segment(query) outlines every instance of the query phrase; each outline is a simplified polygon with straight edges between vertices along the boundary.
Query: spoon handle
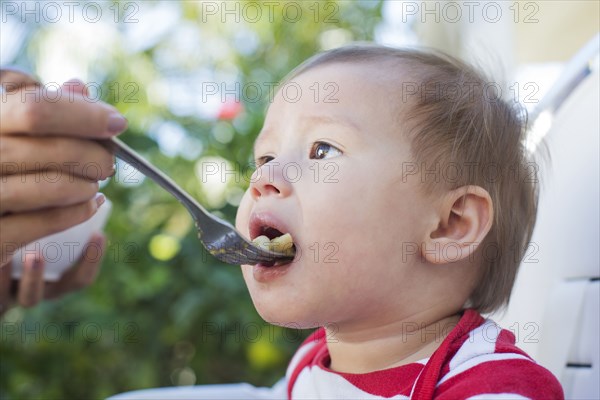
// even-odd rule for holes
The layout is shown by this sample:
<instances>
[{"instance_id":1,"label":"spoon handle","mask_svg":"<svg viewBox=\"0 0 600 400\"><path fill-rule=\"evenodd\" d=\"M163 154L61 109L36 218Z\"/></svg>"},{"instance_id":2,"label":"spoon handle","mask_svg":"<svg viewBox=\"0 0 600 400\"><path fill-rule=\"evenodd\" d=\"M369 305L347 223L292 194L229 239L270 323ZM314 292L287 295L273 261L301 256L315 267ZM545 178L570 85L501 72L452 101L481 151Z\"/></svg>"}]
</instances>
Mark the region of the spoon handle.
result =
<instances>
[{"instance_id":1,"label":"spoon handle","mask_svg":"<svg viewBox=\"0 0 600 400\"><path fill-rule=\"evenodd\" d=\"M199 203L163 172L149 162L119 139L114 137L110 139L100 141L102 145L111 151L115 156L131 165L137 170L155 182L181 202L190 212L195 218L199 217L198 209L205 214L209 214Z\"/></svg>"}]
</instances>

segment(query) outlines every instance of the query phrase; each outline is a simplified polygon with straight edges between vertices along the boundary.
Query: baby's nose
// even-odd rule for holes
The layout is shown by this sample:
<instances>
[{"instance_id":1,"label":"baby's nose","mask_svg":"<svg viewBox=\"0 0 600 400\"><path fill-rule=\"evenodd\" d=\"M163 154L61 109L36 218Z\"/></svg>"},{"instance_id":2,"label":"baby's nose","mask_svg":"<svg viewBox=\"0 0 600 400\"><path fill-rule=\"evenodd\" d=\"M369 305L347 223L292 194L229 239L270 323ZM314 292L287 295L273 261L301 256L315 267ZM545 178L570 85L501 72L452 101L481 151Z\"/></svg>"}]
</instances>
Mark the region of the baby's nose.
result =
<instances>
[{"instance_id":1,"label":"baby's nose","mask_svg":"<svg viewBox=\"0 0 600 400\"><path fill-rule=\"evenodd\" d=\"M274 160L264 164L256 170L252 176L250 186L250 192L254 200L264 196L270 196L285 197L289 195L291 191L291 184L282 172L283 170L280 162Z\"/></svg>"}]
</instances>

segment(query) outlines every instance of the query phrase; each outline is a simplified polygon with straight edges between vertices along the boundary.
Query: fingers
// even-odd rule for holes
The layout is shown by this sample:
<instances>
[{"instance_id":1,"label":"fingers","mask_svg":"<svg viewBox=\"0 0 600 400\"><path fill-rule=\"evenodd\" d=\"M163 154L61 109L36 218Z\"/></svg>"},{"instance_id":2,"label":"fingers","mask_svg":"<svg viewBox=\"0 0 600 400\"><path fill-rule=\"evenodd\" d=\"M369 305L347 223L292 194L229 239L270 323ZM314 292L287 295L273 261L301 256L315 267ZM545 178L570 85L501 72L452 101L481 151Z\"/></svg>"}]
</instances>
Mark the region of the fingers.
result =
<instances>
[{"instance_id":1,"label":"fingers","mask_svg":"<svg viewBox=\"0 0 600 400\"><path fill-rule=\"evenodd\" d=\"M1 165L0 176L30 173L36 171L51 171L47 174L51 177L57 176L54 172L58 171L62 174L69 174L92 180L103 180L115 174L114 163L114 156L103 146L92 141L77 138L55 137L9 136L5 136L0 139L0 155ZM44 176L45 172L36 174L37 178Z\"/></svg>"},{"instance_id":2,"label":"fingers","mask_svg":"<svg viewBox=\"0 0 600 400\"><path fill-rule=\"evenodd\" d=\"M10 307L11 303L11 295L12 273L12 264L10 260L4 263L4 265L0 266L0 316Z\"/></svg>"},{"instance_id":3,"label":"fingers","mask_svg":"<svg viewBox=\"0 0 600 400\"><path fill-rule=\"evenodd\" d=\"M3 87L5 91L10 92L16 91L28 86L34 86L39 85L39 82L33 77L25 72L13 67L8 68L3 68L0 72L0 83Z\"/></svg>"},{"instance_id":4,"label":"fingers","mask_svg":"<svg viewBox=\"0 0 600 400\"><path fill-rule=\"evenodd\" d=\"M72 291L81 289L88 286L94 282L100 268L106 241L104 235L98 233L93 235L87 244L83 254L77 266L70 269L64 273L59 281L48 285L46 298L53 298Z\"/></svg>"},{"instance_id":5,"label":"fingers","mask_svg":"<svg viewBox=\"0 0 600 400\"><path fill-rule=\"evenodd\" d=\"M112 106L89 99L87 89L81 81L71 80L58 87L44 87L33 77L15 69L2 69L0 73L1 94L0 123L0 230L2 234L0 261L4 265L0 270L0 312L4 311L11 303L11 288L15 289L18 282L17 301L24 306L34 305L42 299L44 291L43 260L38 256L29 256L25 261L20 281L12 280L10 258L18 248L37 239L66 229L90 218L104 201L104 196L93 198L98 189L98 182L114 174L114 158L103 146L85 139L110 137L126 129L127 121ZM66 289L80 287L93 281L100 261L91 262L88 256L81 268L67 276L61 286ZM104 238L95 239L102 247Z\"/></svg>"},{"instance_id":6,"label":"fingers","mask_svg":"<svg viewBox=\"0 0 600 400\"><path fill-rule=\"evenodd\" d=\"M18 304L24 307L31 307L39 303L44 298L44 285L43 262L42 256L39 254L26 254L23 267L23 272L20 279L17 300Z\"/></svg>"},{"instance_id":7,"label":"fingers","mask_svg":"<svg viewBox=\"0 0 600 400\"><path fill-rule=\"evenodd\" d=\"M1 71L0 80L4 90L0 112L0 118L3 122L0 128L0 135L20 133L26 133L38 135L58 135L77 136L91 138L106 138L124 131L128 125L126 119L117 112L115 108L101 102L94 102L83 95L83 91L78 84L73 85L73 90L66 90L64 85L56 90L41 86L30 77L11 71ZM64 84L68 87L71 83Z\"/></svg>"},{"instance_id":8,"label":"fingers","mask_svg":"<svg viewBox=\"0 0 600 400\"><path fill-rule=\"evenodd\" d=\"M59 232L78 224L90 218L96 212L98 208L105 200L104 195L100 195L92 199L81 203L68 206L40 210L15 214L6 215L0 218L0 230L2 234L1 262L6 262L18 248L23 246L35 240L51 234Z\"/></svg>"},{"instance_id":9,"label":"fingers","mask_svg":"<svg viewBox=\"0 0 600 400\"><path fill-rule=\"evenodd\" d=\"M0 181L0 214L32 211L45 208L60 207L81 203L94 197L98 190L99 186L98 182L73 177L69 175L64 175L54 171L51 179L41 179L39 175L33 174L4 176Z\"/></svg>"},{"instance_id":10,"label":"fingers","mask_svg":"<svg viewBox=\"0 0 600 400\"><path fill-rule=\"evenodd\" d=\"M37 304L42 300L44 292L43 260L41 254L26 254L23 266L23 271L18 286L17 299L17 303L24 307L31 307ZM13 282L11 274L11 264L10 262L0 268L0 314L4 313L13 303L11 288Z\"/></svg>"}]
</instances>

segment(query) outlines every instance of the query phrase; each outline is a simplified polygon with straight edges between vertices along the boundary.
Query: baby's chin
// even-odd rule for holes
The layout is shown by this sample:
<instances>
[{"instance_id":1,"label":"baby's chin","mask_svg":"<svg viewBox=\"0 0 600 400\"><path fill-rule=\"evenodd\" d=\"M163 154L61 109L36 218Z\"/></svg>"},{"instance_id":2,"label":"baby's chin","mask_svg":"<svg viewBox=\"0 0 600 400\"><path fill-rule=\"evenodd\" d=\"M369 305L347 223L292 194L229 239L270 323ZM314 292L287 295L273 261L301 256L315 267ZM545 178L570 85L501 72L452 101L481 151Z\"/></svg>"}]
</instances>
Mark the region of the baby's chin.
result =
<instances>
[{"instance_id":1,"label":"baby's chin","mask_svg":"<svg viewBox=\"0 0 600 400\"><path fill-rule=\"evenodd\" d=\"M295 313L294 311L280 309L274 310L270 307L256 307L259 314L267 323L278 326L294 329L311 329L326 325L315 320L314 315L309 316L304 312Z\"/></svg>"},{"instance_id":2,"label":"baby's chin","mask_svg":"<svg viewBox=\"0 0 600 400\"><path fill-rule=\"evenodd\" d=\"M294 299L284 293L277 290L267 292L263 291L259 288L249 288L252 300L255 307L262 319L271 324L284 327L298 329L309 329L321 326L325 323L319 317L318 313L323 310L323 307L314 306L301 299Z\"/></svg>"}]
</instances>

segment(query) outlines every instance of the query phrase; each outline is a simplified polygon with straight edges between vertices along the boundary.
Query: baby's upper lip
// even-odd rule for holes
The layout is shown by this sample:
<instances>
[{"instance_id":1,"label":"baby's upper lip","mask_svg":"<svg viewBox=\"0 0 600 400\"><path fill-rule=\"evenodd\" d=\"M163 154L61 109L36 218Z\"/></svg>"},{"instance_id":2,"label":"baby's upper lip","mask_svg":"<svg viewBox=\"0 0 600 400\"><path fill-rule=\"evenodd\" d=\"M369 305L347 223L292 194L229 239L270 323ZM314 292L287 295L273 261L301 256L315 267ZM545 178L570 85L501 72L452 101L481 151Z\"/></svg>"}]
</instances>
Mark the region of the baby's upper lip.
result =
<instances>
[{"instance_id":1,"label":"baby's upper lip","mask_svg":"<svg viewBox=\"0 0 600 400\"><path fill-rule=\"evenodd\" d=\"M262 211L264 212L254 212L250 215L249 222L249 231L250 239L253 240L259 236L263 233L263 228L268 227L273 228L279 231L283 234L287 233L291 233L286 223L270 212Z\"/></svg>"}]
</instances>

